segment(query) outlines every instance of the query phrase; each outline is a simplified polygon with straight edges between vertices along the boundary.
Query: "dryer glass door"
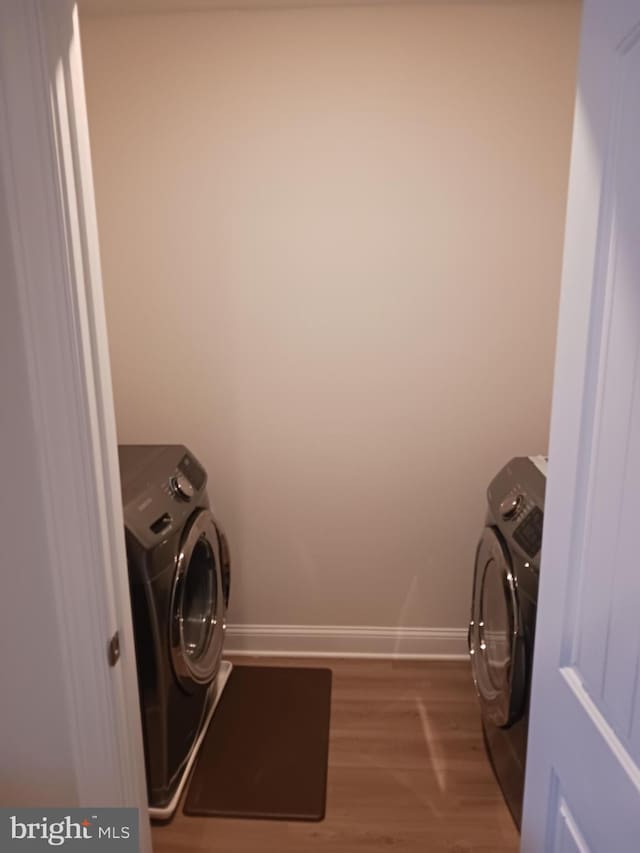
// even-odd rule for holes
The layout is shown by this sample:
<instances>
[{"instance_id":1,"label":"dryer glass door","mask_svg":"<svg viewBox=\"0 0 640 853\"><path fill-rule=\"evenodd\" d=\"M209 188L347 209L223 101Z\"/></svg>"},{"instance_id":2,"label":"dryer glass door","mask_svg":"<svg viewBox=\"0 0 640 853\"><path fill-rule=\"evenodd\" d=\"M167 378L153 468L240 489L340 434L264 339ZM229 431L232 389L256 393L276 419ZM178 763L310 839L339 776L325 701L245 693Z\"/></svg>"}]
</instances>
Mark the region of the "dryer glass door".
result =
<instances>
[{"instance_id":1,"label":"dryer glass door","mask_svg":"<svg viewBox=\"0 0 640 853\"><path fill-rule=\"evenodd\" d=\"M188 690L198 684L207 684L214 678L219 667L224 637L224 597L218 536L213 517L208 510L199 510L187 525L178 556L172 594L172 621L170 635L171 656L175 673L182 687Z\"/></svg>"},{"instance_id":2,"label":"dryer glass door","mask_svg":"<svg viewBox=\"0 0 640 853\"><path fill-rule=\"evenodd\" d=\"M493 528L487 527L484 532L478 547L476 559L471 622L469 628L469 646L474 681L485 718L497 726L508 726L521 714L523 697L522 678L515 671L521 664L520 648L521 644L520 619L517 592L509 557L498 532Z\"/></svg>"}]
</instances>

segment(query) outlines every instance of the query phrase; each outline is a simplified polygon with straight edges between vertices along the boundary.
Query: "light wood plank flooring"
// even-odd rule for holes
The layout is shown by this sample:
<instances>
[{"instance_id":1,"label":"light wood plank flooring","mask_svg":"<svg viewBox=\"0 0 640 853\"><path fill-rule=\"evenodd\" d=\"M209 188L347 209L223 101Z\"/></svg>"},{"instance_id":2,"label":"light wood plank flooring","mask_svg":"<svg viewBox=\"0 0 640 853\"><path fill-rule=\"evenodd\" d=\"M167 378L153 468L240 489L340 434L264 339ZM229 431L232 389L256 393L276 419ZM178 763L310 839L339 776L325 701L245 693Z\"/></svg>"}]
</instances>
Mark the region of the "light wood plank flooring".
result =
<instances>
[{"instance_id":1,"label":"light wood plank flooring","mask_svg":"<svg viewBox=\"0 0 640 853\"><path fill-rule=\"evenodd\" d=\"M181 805L172 823L153 827L154 853L180 853L188 851L215 851L222 853L380 853L392 850L420 853L517 853L519 839L484 752L477 705L466 662L360 660L240 659L234 662L300 666L327 666L333 670L332 713L326 819L320 823L308 823L185 817Z\"/></svg>"}]
</instances>

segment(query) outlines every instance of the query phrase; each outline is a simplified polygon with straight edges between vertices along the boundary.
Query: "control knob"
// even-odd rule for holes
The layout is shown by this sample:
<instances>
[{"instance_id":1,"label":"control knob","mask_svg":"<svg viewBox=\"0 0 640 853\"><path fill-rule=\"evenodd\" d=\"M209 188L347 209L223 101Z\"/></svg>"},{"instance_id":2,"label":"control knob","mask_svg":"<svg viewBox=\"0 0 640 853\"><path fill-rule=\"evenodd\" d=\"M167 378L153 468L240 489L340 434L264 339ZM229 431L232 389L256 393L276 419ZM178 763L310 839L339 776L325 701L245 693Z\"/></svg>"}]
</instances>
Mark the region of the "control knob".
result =
<instances>
[{"instance_id":1,"label":"control knob","mask_svg":"<svg viewBox=\"0 0 640 853\"><path fill-rule=\"evenodd\" d=\"M177 498L184 501L190 501L194 495L194 490L193 486L186 476L182 473L178 473L170 479L170 486L172 494Z\"/></svg>"},{"instance_id":2,"label":"control knob","mask_svg":"<svg viewBox=\"0 0 640 853\"><path fill-rule=\"evenodd\" d=\"M511 494L502 500L499 506L499 511L503 520L508 520L514 517L517 513L522 503L523 499L521 494Z\"/></svg>"}]
</instances>

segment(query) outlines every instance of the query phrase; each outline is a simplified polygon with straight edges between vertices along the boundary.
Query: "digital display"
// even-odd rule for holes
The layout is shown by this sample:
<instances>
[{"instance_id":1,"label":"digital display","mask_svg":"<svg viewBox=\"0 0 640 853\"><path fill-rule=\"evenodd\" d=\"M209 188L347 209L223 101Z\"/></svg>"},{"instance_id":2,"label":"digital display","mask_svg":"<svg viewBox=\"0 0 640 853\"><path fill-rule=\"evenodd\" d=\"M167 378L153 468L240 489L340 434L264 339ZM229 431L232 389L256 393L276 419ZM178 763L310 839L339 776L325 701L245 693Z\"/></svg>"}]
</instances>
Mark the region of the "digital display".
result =
<instances>
[{"instance_id":1,"label":"digital display","mask_svg":"<svg viewBox=\"0 0 640 853\"><path fill-rule=\"evenodd\" d=\"M543 512L539 507L535 507L524 519L514 532L513 538L529 557L533 558L540 550L542 537L543 521Z\"/></svg>"}]
</instances>

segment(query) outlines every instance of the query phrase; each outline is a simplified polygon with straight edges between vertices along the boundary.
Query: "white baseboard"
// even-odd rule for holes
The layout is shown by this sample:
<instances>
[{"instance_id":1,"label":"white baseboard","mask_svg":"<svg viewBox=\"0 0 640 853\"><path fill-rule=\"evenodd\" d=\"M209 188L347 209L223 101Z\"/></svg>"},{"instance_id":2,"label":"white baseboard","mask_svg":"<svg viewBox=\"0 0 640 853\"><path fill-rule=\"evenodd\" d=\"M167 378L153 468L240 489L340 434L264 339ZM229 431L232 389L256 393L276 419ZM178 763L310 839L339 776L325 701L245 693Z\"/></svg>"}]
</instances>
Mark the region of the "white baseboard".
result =
<instances>
[{"instance_id":1,"label":"white baseboard","mask_svg":"<svg viewBox=\"0 0 640 853\"><path fill-rule=\"evenodd\" d=\"M357 626L271 625L249 625L228 625L226 634L225 653L239 655L330 657L453 659L467 659L466 628L420 628Z\"/></svg>"}]
</instances>

